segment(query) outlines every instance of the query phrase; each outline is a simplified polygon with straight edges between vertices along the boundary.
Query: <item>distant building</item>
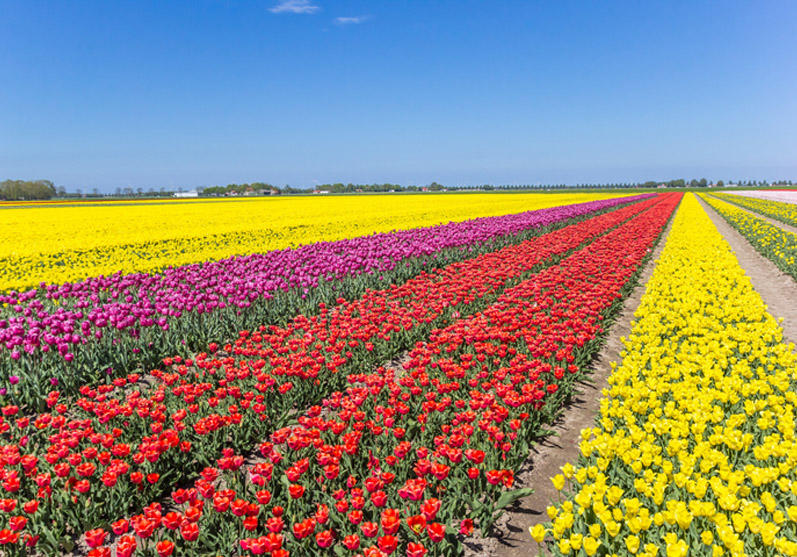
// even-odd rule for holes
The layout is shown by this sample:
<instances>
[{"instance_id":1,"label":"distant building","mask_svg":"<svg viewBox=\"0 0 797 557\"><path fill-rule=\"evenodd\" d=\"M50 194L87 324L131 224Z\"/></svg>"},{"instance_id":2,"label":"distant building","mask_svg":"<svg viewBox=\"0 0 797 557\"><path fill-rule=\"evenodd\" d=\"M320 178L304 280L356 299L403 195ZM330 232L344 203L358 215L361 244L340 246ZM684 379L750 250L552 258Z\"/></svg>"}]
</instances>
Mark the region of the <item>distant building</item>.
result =
<instances>
[{"instance_id":1,"label":"distant building","mask_svg":"<svg viewBox=\"0 0 797 557\"><path fill-rule=\"evenodd\" d=\"M328 194L331 192L328 190L319 190L317 189L312 191L313 194Z\"/></svg>"},{"instance_id":2,"label":"distant building","mask_svg":"<svg viewBox=\"0 0 797 557\"><path fill-rule=\"evenodd\" d=\"M195 198L199 195L197 190L189 190L191 191L183 192L175 192L172 197L179 198Z\"/></svg>"}]
</instances>

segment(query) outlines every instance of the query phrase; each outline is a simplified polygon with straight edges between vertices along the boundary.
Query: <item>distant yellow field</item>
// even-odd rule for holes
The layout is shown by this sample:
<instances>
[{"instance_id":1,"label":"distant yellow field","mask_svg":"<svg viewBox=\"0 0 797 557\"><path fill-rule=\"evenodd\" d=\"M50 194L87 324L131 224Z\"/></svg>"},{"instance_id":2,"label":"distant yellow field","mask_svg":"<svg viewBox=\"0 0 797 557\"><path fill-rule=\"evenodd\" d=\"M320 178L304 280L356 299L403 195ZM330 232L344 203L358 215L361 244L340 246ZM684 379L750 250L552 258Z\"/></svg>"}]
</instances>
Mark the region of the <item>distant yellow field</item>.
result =
<instances>
[{"instance_id":1,"label":"distant yellow field","mask_svg":"<svg viewBox=\"0 0 797 557\"><path fill-rule=\"evenodd\" d=\"M235 200L205 200L127 203L95 205L60 206L56 204L0 208L0 291L28 288L41 282L61 283L113 272L150 272L173 266L296 246L313 242L334 240L387 231L420 227L484 216L493 216L615 197L619 194L525 194L448 194L262 198Z\"/></svg>"}]
</instances>

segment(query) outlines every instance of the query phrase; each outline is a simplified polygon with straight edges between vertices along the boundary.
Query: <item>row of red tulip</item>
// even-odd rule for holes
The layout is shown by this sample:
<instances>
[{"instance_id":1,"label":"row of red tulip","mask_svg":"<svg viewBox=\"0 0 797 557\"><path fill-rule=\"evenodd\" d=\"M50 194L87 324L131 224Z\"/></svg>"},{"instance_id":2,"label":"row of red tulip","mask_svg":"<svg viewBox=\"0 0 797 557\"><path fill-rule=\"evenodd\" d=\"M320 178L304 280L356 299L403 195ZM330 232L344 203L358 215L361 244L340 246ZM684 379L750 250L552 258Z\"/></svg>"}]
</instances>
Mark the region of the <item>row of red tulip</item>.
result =
<instances>
[{"instance_id":1,"label":"row of red tulip","mask_svg":"<svg viewBox=\"0 0 797 557\"><path fill-rule=\"evenodd\" d=\"M141 509L145 503L171 491L173 484L191 480L204 466L213 464L225 445L248 450L259 439L289 422L292 409L301 409L344 386L348 372L371 368L425 336L430 328L476 310L520 277L652 206L655 201L647 201L585 221L535 239L466 261L382 291L369 292L359 300L321 309L316 317L297 317L287 328L263 327L256 334L243 333L236 342L224 347L227 354L201 354L194 360L166 359L171 369L153 371L144 385L137 375L115 381L115 385L81 389L83 396L72 408L58 402L57 392L47 399L54 412L20 417L14 407L4 407L0 428L10 443L0 448L0 486L8 500L38 502L38 507L24 526L10 514L0 514L0 523L14 534L4 543L39 543L39 550L57 552L70 542L72 532L105 523L120 509Z\"/></svg>"},{"instance_id":2,"label":"row of red tulip","mask_svg":"<svg viewBox=\"0 0 797 557\"><path fill-rule=\"evenodd\" d=\"M515 471L527 454L534 435L555 414L598 347L603 321L614 309L681 198L672 193L655 206L553 266L506 290L493 305L468 318L460 318L416 345L402 371L391 367L347 375L348 389L334 393L296 418L295 424L276 430L260 448L261 458L250 463L230 449L213 466L204 469L192 487L173 491L170 511L155 502L130 518L117 520L109 530L89 531L95 555L110 555L113 546L117 555L221 552L279 556L329 553L379 555L401 551L408 555L457 554L459 540L476 526L488 529L496 511L528 490L512 490Z\"/></svg>"}]
</instances>

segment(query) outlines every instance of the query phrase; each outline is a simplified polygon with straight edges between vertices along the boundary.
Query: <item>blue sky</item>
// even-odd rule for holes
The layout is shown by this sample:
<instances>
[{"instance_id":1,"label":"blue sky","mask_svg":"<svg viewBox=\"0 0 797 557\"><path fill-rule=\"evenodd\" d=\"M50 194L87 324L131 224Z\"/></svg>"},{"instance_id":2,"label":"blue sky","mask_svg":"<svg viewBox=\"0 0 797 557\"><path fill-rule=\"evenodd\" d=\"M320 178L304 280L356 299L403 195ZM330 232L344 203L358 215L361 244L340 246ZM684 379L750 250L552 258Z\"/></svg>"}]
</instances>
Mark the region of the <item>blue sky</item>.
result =
<instances>
[{"instance_id":1,"label":"blue sky","mask_svg":"<svg viewBox=\"0 0 797 557\"><path fill-rule=\"evenodd\" d=\"M0 178L49 178L69 189L112 191L115 187L189 187L263 180L276 184L309 185L331 181L465 184L629 181L703 176L716 179L797 177L797 2L634 2L364 1L305 0L153 2L2 0L0 10Z\"/></svg>"}]
</instances>

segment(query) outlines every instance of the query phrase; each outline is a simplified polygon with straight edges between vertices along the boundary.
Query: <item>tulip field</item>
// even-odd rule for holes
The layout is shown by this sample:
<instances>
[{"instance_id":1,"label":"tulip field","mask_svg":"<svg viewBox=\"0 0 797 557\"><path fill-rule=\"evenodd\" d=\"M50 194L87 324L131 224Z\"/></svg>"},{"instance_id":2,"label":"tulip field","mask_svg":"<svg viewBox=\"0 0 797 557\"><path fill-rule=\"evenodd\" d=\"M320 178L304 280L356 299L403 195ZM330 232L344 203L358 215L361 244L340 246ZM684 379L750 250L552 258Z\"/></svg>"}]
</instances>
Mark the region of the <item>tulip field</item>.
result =
<instances>
[{"instance_id":1,"label":"tulip field","mask_svg":"<svg viewBox=\"0 0 797 557\"><path fill-rule=\"evenodd\" d=\"M770 223L753 213L738 207L745 207L788 223L797 221L797 205L767 201L763 203L748 203L747 198L735 207L736 200L735 196L702 196L703 199L747 239L762 255L769 259L784 272L797 279L797 234L778 225Z\"/></svg>"},{"instance_id":2,"label":"tulip field","mask_svg":"<svg viewBox=\"0 0 797 557\"><path fill-rule=\"evenodd\" d=\"M591 371L620 309L659 244L663 246L620 361L613 367L594 427L583 431L579 458L551 479L559 491L544 521L525 533L533 555L539 542L553 555L797 555L797 356L705 211L716 211L764 254L794 276L796 241L753 213L790 218L778 201L706 195L674 194L503 194L259 199L59 206L24 204L1 207L0 290L0 555L160 556L463 555L467 538L492 536L501 511L535 491L515 479L524 461ZM36 242L16 233L23 223L43 231Z\"/></svg>"},{"instance_id":3,"label":"tulip field","mask_svg":"<svg viewBox=\"0 0 797 557\"><path fill-rule=\"evenodd\" d=\"M4 211L0 226L0 238L14 238L0 243L0 291L11 290L23 291L44 283L56 285L113 274L149 273L171 267L260 253L324 241L340 240L376 233L514 213L518 202L527 210L611 198L611 194L554 194L550 195L520 194L515 198L483 194L447 198L445 203L438 202L441 196L405 196L398 205L388 196L345 196L299 202L294 198L215 200L115 202L86 202L63 208L53 204L24 204L24 208Z\"/></svg>"},{"instance_id":4,"label":"tulip field","mask_svg":"<svg viewBox=\"0 0 797 557\"><path fill-rule=\"evenodd\" d=\"M610 388L594 429L583 431L579 462L566 465L553 481L565 496L547 509L551 522L531 531L537 540L551 539L550 549L554 555L606 555L606 547L615 554L648 556L723 555L797 555L797 487L795 431L797 364L793 343L785 344L780 327L769 313L728 246L692 195L685 198L636 315L638 319L627 342L623 360L610 376Z\"/></svg>"}]
</instances>

